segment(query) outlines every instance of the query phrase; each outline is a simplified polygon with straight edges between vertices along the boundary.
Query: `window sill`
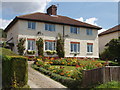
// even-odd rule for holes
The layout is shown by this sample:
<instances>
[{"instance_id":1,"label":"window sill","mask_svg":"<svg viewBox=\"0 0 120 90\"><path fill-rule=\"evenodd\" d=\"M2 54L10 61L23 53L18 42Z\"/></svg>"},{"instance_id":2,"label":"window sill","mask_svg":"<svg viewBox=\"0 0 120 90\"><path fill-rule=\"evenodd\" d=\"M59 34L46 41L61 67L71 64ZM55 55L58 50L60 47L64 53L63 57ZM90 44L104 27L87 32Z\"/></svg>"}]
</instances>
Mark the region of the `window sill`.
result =
<instances>
[{"instance_id":1,"label":"window sill","mask_svg":"<svg viewBox=\"0 0 120 90\"><path fill-rule=\"evenodd\" d=\"M27 28L29 29L27 30L37 30L35 29Z\"/></svg>"},{"instance_id":2,"label":"window sill","mask_svg":"<svg viewBox=\"0 0 120 90\"><path fill-rule=\"evenodd\" d=\"M80 52L70 52L70 54L80 54Z\"/></svg>"},{"instance_id":3,"label":"window sill","mask_svg":"<svg viewBox=\"0 0 120 90\"><path fill-rule=\"evenodd\" d=\"M93 52L87 52L87 55L93 55Z\"/></svg>"}]
</instances>

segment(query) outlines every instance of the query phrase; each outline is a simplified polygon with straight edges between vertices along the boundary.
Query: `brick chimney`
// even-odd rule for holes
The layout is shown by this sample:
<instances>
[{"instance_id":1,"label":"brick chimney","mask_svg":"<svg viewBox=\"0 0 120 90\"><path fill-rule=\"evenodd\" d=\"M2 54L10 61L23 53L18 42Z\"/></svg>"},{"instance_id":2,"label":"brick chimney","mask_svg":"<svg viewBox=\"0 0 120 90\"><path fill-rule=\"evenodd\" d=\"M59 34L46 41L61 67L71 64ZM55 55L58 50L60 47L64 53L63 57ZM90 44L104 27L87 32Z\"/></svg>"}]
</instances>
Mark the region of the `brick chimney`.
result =
<instances>
[{"instance_id":1,"label":"brick chimney","mask_svg":"<svg viewBox=\"0 0 120 90\"><path fill-rule=\"evenodd\" d=\"M55 5L50 6L47 10L47 14L50 15L57 15L57 6Z\"/></svg>"}]
</instances>

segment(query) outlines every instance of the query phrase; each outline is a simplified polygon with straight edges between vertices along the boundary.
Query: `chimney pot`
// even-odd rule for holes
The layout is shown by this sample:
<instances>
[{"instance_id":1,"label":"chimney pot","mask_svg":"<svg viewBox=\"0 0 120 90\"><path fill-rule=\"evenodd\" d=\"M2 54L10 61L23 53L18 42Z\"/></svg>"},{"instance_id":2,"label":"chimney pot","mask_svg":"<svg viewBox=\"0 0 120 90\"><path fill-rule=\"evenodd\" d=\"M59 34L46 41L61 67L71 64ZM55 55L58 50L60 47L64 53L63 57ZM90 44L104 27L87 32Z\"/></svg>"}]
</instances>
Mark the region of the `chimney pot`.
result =
<instances>
[{"instance_id":1,"label":"chimney pot","mask_svg":"<svg viewBox=\"0 0 120 90\"><path fill-rule=\"evenodd\" d=\"M47 14L50 15L57 15L57 6L55 5L50 6L47 10Z\"/></svg>"}]
</instances>

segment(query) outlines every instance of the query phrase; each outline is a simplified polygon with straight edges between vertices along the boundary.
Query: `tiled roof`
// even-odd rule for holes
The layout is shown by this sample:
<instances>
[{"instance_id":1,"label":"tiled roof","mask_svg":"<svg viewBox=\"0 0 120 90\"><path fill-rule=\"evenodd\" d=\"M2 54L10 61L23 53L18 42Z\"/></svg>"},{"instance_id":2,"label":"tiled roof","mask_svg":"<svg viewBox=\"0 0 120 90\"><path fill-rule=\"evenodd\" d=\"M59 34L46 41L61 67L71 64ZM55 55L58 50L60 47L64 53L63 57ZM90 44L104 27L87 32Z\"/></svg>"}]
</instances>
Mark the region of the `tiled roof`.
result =
<instances>
[{"instance_id":1,"label":"tiled roof","mask_svg":"<svg viewBox=\"0 0 120 90\"><path fill-rule=\"evenodd\" d=\"M118 31L120 31L120 24L116 26L105 31L99 34L99 36L105 35L111 33Z\"/></svg>"},{"instance_id":2,"label":"tiled roof","mask_svg":"<svg viewBox=\"0 0 120 90\"><path fill-rule=\"evenodd\" d=\"M17 16L8 26L5 30L6 32L10 27L11 26L19 19L22 20L29 20L43 22L53 23L65 25L70 25L84 27L89 28L98 29L98 30L102 28L97 26L96 26L82 22L71 18L65 16L55 15L53 16L52 14L51 16L45 13L41 13L37 12L39 13L35 13L19 16Z\"/></svg>"}]
</instances>

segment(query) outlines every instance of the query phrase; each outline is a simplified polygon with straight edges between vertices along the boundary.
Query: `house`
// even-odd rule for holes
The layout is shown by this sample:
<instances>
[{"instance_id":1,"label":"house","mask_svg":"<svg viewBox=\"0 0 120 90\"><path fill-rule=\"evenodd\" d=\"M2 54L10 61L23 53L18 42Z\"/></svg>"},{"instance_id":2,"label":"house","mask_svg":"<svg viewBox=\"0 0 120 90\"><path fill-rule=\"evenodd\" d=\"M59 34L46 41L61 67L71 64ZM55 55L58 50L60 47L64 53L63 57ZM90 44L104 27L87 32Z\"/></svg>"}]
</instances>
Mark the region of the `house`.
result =
<instances>
[{"instance_id":1,"label":"house","mask_svg":"<svg viewBox=\"0 0 120 90\"><path fill-rule=\"evenodd\" d=\"M26 50L37 50L35 42L37 39L37 38L41 37L44 41L44 51L49 50L56 50L56 38L58 35L59 32L63 37L64 39L64 43L65 57L74 57L76 53L76 57L80 57L82 58L86 57L95 58L99 58L99 56L98 51L99 53L98 46L98 30L102 29L101 28L101 27L96 26L82 22L79 21L68 17L64 16L57 15L57 8L54 4L47 9L47 13L40 13L40 12L24 15L15 17L15 19L7 26L5 30L7 33L7 40L12 43L14 44L13 47L13 51L18 54L16 45L17 45L19 38L24 37L26 40L25 44ZM46 56L46 53L43 54ZM37 56L37 53L36 54Z\"/></svg>"},{"instance_id":2,"label":"house","mask_svg":"<svg viewBox=\"0 0 120 90\"><path fill-rule=\"evenodd\" d=\"M118 39L120 36L120 25L118 25L114 27L107 30L103 32L98 35L99 37L99 51L101 54L104 50L106 44L109 43L110 40L113 39Z\"/></svg>"}]
</instances>

